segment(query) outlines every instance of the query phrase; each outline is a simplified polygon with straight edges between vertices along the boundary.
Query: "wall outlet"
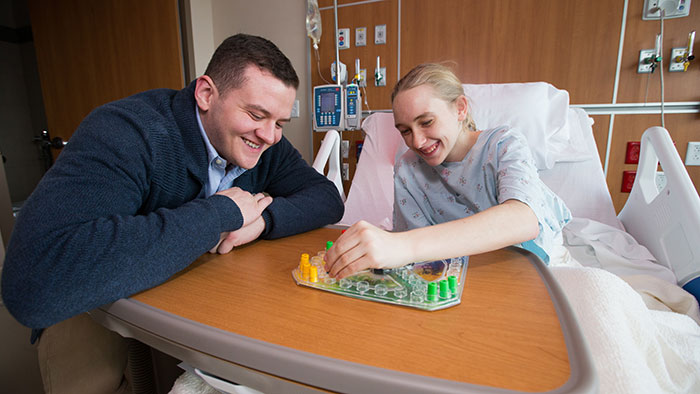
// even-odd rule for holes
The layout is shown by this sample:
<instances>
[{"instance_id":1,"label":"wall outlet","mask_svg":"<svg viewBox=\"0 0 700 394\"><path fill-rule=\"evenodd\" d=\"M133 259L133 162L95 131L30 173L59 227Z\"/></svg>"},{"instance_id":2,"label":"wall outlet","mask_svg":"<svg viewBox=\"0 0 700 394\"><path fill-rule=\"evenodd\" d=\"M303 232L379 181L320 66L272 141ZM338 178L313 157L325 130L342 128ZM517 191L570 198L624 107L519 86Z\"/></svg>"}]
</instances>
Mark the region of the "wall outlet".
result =
<instances>
[{"instance_id":1,"label":"wall outlet","mask_svg":"<svg viewBox=\"0 0 700 394\"><path fill-rule=\"evenodd\" d=\"M360 74L361 78L359 84L360 87L366 87L367 85L366 78L367 80L367 70L365 69L360 69Z\"/></svg>"},{"instance_id":2,"label":"wall outlet","mask_svg":"<svg viewBox=\"0 0 700 394\"><path fill-rule=\"evenodd\" d=\"M343 159L347 159L349 156L349 140L342 140L341 143L341 151L342 157Z\"/></svg>"},{"instance_id":3,"label":"wall outlet","mask_svg":"<svg viewBox=\"0 0 700 394\"><path fill-rule=\"evenodd\" d=\"M638 164L639 160L640 148L640 141L627 141L627 147L625 157L625 164Z\"/></svg>"},{"instance_id":4,"label":"wall outlet","mask_svg":"<svg viewBox=\"0 0 700 394\"><path fill-rule=\"evenodd\" d=\"M700 166L700 142L694 141L696 142L688 142L687 150L685 160L685 166Z\"/></svg>"},{"instance_id":5,"label":"wall outlet","mask_svg":"<svg viewBox=\"0 0 700 394\"><path fill-rule=\"evenodd\" d=\"M355 46L358 47L362 46L366 46L366 38L367 28L365 27L357 27L355 30Z\"/></svg>"},{"instance_id":6,"label":"wall outlet","mask_svg":"<svg viewBox=\"0 0 700 394\"><path fill-rule=\"evenodd\" d=\"M633 187L634 181L636 177L636 171L623 171L621 188L621 192L625 193L629 193Z\"/></svg>"},{"instance_id":7,"label":"wall outlet","mask_svg":"<svg viewBox=\"0 0 700 394\"><path fill-rule=\"evenodd\" d=\"M341 171L342 177L342 178L344 181L348 181L350 180L349 175L349 163L342 163Z\"/></svg>"},{"instance_id":8,"label":"wall outlet","mask_svg":"<svg viewBox=\"0 0 700 394\"><path fill-rule=\"evenodd\" d=\"M295 99L292 109L290 117L293 118L297 118L300 116L299 111L299 105L300 103L298 99Z\"/></svg>"},{"instance_id":9,"label":"wall outlet","mask_svg":"<svg viewBox=\"0 0 700 394\"><path fill-rule=\"evenodd\" d=\"M386 25L376 25L375 28L375 45L386 44Z\"/></svg>"}]
</instances>

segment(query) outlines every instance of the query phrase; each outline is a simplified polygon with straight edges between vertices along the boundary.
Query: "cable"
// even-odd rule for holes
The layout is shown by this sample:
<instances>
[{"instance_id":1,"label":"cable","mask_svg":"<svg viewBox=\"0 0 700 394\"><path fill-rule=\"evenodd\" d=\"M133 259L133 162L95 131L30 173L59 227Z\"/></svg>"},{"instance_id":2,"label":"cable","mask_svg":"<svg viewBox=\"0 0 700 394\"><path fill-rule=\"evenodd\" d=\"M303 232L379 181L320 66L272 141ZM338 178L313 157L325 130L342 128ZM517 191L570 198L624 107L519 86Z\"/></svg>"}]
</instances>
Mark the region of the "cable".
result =
<instances>
[{"instance_id":1,"label":"cable","mask_svg":"<svg viewBox=\"0 0 700 394\"><path fill-rule=\"evenodd\" d=\"M319 76L326 84L331 84L322 76L321 71L320 64L320 60L318 48L315 48L315 54L317 65L317 69Z\"/></svg>"},{"instance_id":2,"label":"cable","mask_svg":"<svg viewBox=\"0 0 700 394\"><path fill-rule=\"evenodd\" d=\"M653 73L647 73L646 86L645 90L644 103L645 107L648 102L647 97L648 99L648 93L650 78L652 74Z\"/></svg>"},{"instance_id":3,"label":"cable","mask_svg":"<svg viewBox=\"0 0 700 394\"><path fill-rule=\"evenodd\" d=\"M366 110L370 112L371 114L371 109L369 107L367 99L367 95L365 86L362 86L363 93Z\"/></svg>"}]
</instances>

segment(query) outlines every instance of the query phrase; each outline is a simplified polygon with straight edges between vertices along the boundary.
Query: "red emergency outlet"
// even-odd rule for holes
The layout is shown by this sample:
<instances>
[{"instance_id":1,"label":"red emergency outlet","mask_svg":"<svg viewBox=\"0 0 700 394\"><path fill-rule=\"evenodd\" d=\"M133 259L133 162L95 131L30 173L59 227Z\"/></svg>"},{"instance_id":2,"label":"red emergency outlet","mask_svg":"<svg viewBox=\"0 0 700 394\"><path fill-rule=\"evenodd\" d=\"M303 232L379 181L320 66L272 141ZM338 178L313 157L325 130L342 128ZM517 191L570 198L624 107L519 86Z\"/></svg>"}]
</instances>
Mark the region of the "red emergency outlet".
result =
<instances>
[{"instance_id":1,"label":"red emergency outlet","mask_svg":"<svg viewBox=\"0 0 700 394\"><path fill-rule=\"evenodd\" d=\"M621 192L628 193L630 192L633 186L636 176L636 171L623 171L621 190Z\"/></svg>"},{"instance_id":2,"label":"red emergency outlet","mask_svg":"<svg viewBox=\"0 0 700 394\"><path fill-rule=\"evenodd\" d=\"M640 150L640 141L629 141L627 144L625 159L625 164L638 164L639 160Z\"/></svg>"}]
</instances>

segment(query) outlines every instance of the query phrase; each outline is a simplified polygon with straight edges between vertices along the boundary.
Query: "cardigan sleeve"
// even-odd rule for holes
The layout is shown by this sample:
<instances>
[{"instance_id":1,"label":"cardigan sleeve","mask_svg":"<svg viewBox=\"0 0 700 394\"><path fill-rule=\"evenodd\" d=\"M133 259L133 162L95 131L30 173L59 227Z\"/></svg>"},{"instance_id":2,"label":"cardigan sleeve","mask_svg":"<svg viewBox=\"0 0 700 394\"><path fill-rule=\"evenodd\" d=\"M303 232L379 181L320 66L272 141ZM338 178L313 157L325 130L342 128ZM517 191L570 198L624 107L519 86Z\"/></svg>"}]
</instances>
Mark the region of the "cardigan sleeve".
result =
<instances>
[{"instance_id":1,"label":"cardigan sleeve","mask_svg":"<svg viewBox=\"0 0 700 394\"><path fill-rule=\"evenodd\" d=\"M2 278L2 294L6 307L20 323L33 328L44 328L73 316L157 285L185 267L216 244L220 233L238 228L243 222L235 202L223 196L193 199L180 204L173 203L150 211L143 209L144 203L157 192L158 186L152 182L154 161L158 159L147 133L134 126L134 118L124 112L104 110L95 111L85 119L59 157L21 209L9 243Z\"/></svg>"}]
</instances>

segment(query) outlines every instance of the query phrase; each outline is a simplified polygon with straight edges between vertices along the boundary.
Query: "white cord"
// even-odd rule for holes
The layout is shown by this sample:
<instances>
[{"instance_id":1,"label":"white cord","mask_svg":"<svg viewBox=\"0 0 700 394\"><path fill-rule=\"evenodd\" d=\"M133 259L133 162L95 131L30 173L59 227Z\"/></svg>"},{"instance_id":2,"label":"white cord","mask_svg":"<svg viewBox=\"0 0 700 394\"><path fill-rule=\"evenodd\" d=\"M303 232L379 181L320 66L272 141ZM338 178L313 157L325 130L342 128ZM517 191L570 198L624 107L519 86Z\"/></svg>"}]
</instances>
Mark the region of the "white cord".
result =
<instances>
[{"instance_id":1,"label":"white cord","mask_svg":"<svg viewBox=\"0 0 700 394\"><path fill-rule=\"evenodd\" d=\"M645 107L647 104L648 93L649 85L650 78L652 74L652 73L647 73L646 86L645 90L644 103Z\"/></svg>"}]
</instances>

